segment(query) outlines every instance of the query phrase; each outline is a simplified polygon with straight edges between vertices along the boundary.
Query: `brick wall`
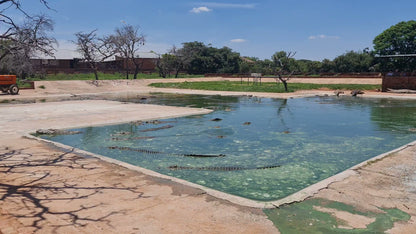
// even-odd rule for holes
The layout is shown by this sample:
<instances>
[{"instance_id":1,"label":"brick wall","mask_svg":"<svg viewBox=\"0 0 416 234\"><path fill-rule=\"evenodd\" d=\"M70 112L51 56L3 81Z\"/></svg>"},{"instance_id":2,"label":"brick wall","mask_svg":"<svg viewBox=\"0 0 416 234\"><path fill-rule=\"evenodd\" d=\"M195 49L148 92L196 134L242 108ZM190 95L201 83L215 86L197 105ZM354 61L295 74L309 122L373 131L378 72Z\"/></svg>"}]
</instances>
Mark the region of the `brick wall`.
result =
<instances>
[{"instance_id":1,"label":"brick wall","mask_svg":"<svg viewBox=\"0 0 416 234\"><path fill-rule=\"evenodd\" d=\"M382 91L385 92L389 89L405 89L416 90L416 76L392 76L384 75L382 81Z\"/></svg>"}]
</instances>

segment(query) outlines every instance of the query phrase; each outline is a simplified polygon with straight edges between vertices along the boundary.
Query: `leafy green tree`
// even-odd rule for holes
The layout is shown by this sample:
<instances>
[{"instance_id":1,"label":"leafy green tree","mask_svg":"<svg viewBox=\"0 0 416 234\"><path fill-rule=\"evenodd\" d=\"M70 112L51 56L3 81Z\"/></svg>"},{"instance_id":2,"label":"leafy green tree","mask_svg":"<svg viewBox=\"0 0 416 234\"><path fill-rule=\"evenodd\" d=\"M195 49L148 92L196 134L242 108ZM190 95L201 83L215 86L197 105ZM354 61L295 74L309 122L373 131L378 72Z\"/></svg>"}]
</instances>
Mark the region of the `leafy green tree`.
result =
<instances>
[{"instance_id":1,"label":"leafy green tree","mask_svg":"<svg viewBox=\"0 0 416 234\"><path fill-rule=\"evenodd\" d=\"M342 73L365 72L370 72L372 69L373 64L374 66L374 56L366 50L365 50L361 52L350 51L346 53L335 58L333 62L334 62L334 71L337 72Z\"/></svg>"},{"instance_id":2,"label":"leafy green tree","mask_svg":"<svg viewBox=\"0 0 416 234\"><path fill-rule=\"evenodd\" d=\"M321 63L321 66L320 73L330 73L334 72L334 62L328 59L324 59Z\"/></svg>"},{"instance_id":3,"label":"leafy green tree","mask_svg":"<svg viewBox=\"0 0 416 234\"><path fill-rule=\"evenodd\" d=\"M215 53L216 62L219 66L216 72L219 73L237 73L239 72L239 68L241 57L240 59L240 54L232 51L233 50L227 47L224 47L220 49L215 49L214 53Z\"/></svg>"},{"instance_id":4,"label":"leafy green tree","mask_svg":"<svg viewBox=\"0 0 416 234\"><path fill-rule=\"evenodd\" d=\"M211 46L207 46L201 42L187 42L183 44L183 48L178 49L178 53L180 54L181 61L183 61L183 66L189 74L221 73L238 73L240 64L240 57L239 53L233 52L230 48L226 47L219 49Z\"/></svg>"},{"instance_id":5,"label":"leafy green tree","mask_svg":"<svg viewBox=\"0 0 416 234\"><path fill-rule=\"evenodd\" d=\"M251 73L253 73L252 72L254 65L256 62L249 58L245 57L243 57L240 62L239 66L240 70L239 73L245 73L243 74Z\"/></svg>"},{"instance_id":6,"label":"leafy green tree","mask_svg":"<svg viewBox=\"0 0 416 234\"><path fill-rule=\"evenodd\" d=\"M296 60L297 66L300 73L305 74L319 74L322 67L322 63L318 61L314 61L302 59L300 60Z\"/></svg>"},{"instance_id":7,"label":"leafy green tree","mask_svg":"<svg viewBox=\"0 0 416 234\"><path fill-rule=\"evenodd\" d=\"M240 62L240 73L246 73L244 74L254 73L260 73L264 75L270 75L274 74L274 65L272 61L268 59L262 60L256 57L243 57Z\"/></svg>"},{"instance_id":8,"label":"leafy green tree","mask_svg":"<svg viewBox=\"0 0 416 234\"><path fill-rule=\"evenodd\" d=\"M416 21L411 20L406 22L404 21L392 26L377 36L375 38L373 41L375 54L384 56L389 55L393 55L416 54ZM384 71L396 71L394 70L411 72L416 70L416 57L392 57L388 58L383 58L379 59L381 69Z\"/></svg>"}]
</instances>

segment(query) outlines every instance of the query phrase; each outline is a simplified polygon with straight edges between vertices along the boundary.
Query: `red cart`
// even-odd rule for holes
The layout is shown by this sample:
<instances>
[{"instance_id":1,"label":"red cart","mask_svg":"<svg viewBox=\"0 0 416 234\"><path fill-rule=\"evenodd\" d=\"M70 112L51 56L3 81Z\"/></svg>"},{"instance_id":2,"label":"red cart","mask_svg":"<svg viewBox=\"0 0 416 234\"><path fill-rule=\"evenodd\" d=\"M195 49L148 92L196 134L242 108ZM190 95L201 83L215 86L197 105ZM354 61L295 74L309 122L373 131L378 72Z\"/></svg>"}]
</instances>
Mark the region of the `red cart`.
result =
<instances>
[{"instance_id":1,"label":"red cart","mask_svg":"<svg viewBox=\"0 0 416 234\"><path fill-rule=\"evenodd\" d=\"M19 91L19 89L16 82L16 75L0 75L0 88L3 93L9 93L13 95L17 95Z\"/></svg>"}]
</instances>

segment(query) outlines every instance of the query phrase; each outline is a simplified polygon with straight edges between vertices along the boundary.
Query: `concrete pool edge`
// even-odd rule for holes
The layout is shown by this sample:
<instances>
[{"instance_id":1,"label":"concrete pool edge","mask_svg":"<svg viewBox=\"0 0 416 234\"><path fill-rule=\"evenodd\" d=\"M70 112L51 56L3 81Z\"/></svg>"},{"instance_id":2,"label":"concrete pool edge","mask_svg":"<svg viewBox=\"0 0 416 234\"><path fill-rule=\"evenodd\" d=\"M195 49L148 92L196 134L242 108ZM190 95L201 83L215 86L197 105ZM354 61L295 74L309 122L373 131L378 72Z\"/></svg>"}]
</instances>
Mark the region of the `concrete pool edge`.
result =
<instances>
[{"instance_id":1,"label":"concrete pool edge","mask_svg":"<svg viewBox=\"0 0 416 234\"><path fill-rule=\"evenodd\" d=\"M229 194L200 185L184 180L174 177L162 174L142 167L137 166L114 159L87 151L83 150L60 143L44 139L34 136L30 134L23 135L23 137L40 141L50 144L60 149L69 150L75 153L85 156L97 158L103 161L115 164L126 168L132 170L142 173L146 175L158 178L165 179L178 183L182 185L189 186L193 188L200 189L206 193L214 197L229 201L231 203L243 206L262 209L267 208L271 208L275 207L267 202L256 201Z\"/></svg>"},{"instance_id":2,"label":"concrete pool edge","mask_svg":"<svg viewBox=\"0 0 416 234\"><path fill-rule=\"evenodd\" d=\"M302 201L317 194L321 190L327 188L331 183L342 181L353 175L356 175L358 170L365 166L383 159L393 154L401 151L409 147L416 145L416 141L408 143L392 150L373 157L360 163L353 166L341 172L323 180L318 182L303 189L293 194L281 199L274 201L270 202L276 207L284 205Z\"/></svg>"},{"instance_id":3,"label":"concrete pool edge","mask_svg":"<svg viewBox=\"0 0 416 234\"><path fill-rule=\"evenodd\" d=\"M358 173L355 171L371 163L382 159L392 154L403 150L408 147L416 145L416 140L392 150L376 156L360 163L339 173L325 179L307 187L293 194L278 200L263 202L265 201L257 201L230 194L213 189L178 178L162 174L148 169L133 165L114 159L108 157L83 150L60 143L40 138L27 133L23 137L40 141L50 144L58 148L66 150L70 150L76 153L84 156L93 157L109 163L115 164L131 170L139 172L149 176L169 180L176 183L194 188L199 189L212 196L220 199L225 200L237 205L253 208L266 209L277 208L283 205L304 201L308 198L313 196L321 190L326 188L332 183L341 181Z\"/></svg>"}]
</instances>

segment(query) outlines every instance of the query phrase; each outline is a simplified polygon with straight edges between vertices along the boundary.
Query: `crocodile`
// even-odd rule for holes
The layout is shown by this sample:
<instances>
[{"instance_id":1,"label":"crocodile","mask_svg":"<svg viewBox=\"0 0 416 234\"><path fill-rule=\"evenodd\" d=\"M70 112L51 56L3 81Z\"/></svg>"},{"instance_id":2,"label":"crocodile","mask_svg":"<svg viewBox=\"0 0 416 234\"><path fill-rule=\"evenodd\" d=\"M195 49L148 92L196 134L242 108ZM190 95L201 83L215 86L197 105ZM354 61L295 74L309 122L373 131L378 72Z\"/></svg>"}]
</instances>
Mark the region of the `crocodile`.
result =
<instances>
[{"instance_id":1,"label":"crocodile","mask_svg":"<svg viewBox=\"0 0 416 234\"><path fill-rule=\"evenodd\" d=\"M122 138L114 137L110 140L115 141L121 141L136 140L152 139L156 138L153 136L148 136L150 137L143 136L145 137L138 137Z\"/></svg>"},{"instance_id":2,"label":"crocodile","mask_svg":"<svg viewBox=\"0 0 416 234\"><path fill-rule=\"evenodd\" d=\"M107 148L111 149L126 150L130 151L134 151L147 154L164 154L164 153L156 151L149 150L143 149L139 149L127 147L111 146Z\"/></svg>"},{"instance_id":3,"label":"crocodile","mask_svg":"<svg viewBox=\"0 0 416 234\"><path fill-rule=\"evenodd\" d=\"M68 130L52 129L38 129L37 131L36 129L36 134L39 135L70 135L81 134L84 132L80 131L72 131Z\"/></svg>"},{"instance_id":4,"label":"crocodile","mask_svg":"<svg viewBox=\"0 0 416 234\"><path fill-rule=\"evenodd\" d=\"M167 125L160 127L156 128L152 128L141 130L138 132L143 132L156 131L164 129L172 128L175 126L171 125Z\"/></svg>"},{"instance_id":5,"label":"crocodile","mask_svg":"<svg viewBox=\"0 0 416 234\"><path fill-rule=\"evenodd\" d=\"M215 171L231 171L250 170L256 170L271 169L280 167L282 165L277 165L258 167L243 167L235 166L215 167L196 167L184 166L172 165L174 166L169 166L168 169L173 170L196 170Z\"/></svg>"},{"instance_id":6,"label":"crocodile","mask_svg":"<svg viewBox=\"0 0 416 234\"><path fill-rule=\"evenodd\" d=\"M144 149L133 148L127 147L114 146L110 146L109 149L116 149L121 150L134 151L147 154L161 154L173 156L193 157L202 158L224 157L227 155L221 154L216 155L202 154L187 154L171 153L167 153L163 152L155 151Z\"/></svg>"}]
</instances>

